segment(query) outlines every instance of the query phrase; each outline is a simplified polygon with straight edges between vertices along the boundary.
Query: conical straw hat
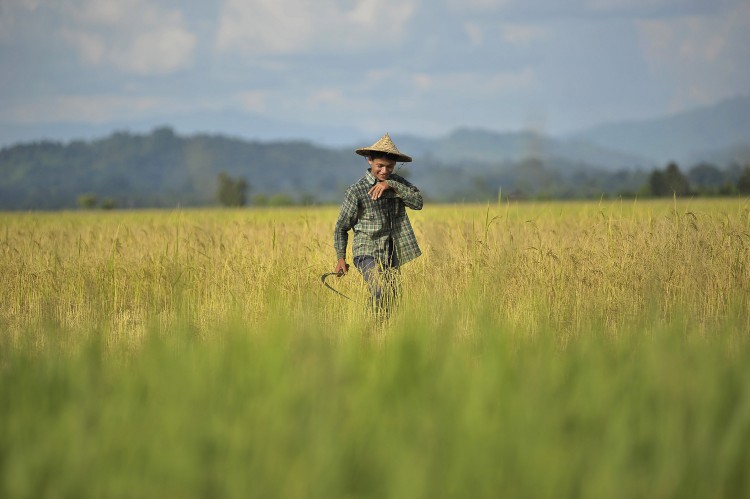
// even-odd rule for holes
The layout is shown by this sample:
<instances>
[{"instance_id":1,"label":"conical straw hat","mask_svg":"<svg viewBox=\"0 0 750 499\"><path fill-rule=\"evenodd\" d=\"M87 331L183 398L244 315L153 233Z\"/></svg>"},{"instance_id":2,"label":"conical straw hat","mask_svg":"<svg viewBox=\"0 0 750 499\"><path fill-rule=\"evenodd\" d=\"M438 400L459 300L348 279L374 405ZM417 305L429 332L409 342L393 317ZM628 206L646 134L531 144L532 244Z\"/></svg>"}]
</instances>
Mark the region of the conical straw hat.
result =
<instances>
[{"instance_id":1,"label":"conical straw hat","mask_svg":"<svg viewBox=\"0 0 750 499\"><path fill-rule=\"evenodd\" d=\"M388 133L387 133L370 147L366 147L354 150L356 153L362 156L367 156L372 152L382 152L394 156L397 162L411 162L413 158L400 152L392 141Z\"/></svg>"}]
</instances>

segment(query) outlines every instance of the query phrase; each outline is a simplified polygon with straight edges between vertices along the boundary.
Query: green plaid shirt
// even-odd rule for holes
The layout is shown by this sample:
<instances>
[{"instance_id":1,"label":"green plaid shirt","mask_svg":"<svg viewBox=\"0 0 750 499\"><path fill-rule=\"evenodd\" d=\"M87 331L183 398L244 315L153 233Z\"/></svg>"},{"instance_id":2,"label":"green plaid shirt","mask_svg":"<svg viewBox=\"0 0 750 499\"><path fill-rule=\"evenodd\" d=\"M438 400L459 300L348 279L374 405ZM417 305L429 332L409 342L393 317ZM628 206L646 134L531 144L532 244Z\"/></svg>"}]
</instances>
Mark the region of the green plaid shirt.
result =
<instances>
[{"instance_id":1,"label":"green plaid shirt","mask_svg":"<svg viewBox=\"0 0 750 499\"><path fill-rule=\"evenodd\" d=\"M349 230L353 229L354 234L352 251L354 257L368 255L385 262L388 239L392 240L398 264L403 264L421 255L405 206L419 211L423 206L422 196L418 189L401 176L394 174L386 181L392 188L383 192L380 199L372 200L368 194L369 189L378 181L368 169L365 176L347 189L334 232L334 246L338 258L345 258Z\"/></svg>"}]
</instances>

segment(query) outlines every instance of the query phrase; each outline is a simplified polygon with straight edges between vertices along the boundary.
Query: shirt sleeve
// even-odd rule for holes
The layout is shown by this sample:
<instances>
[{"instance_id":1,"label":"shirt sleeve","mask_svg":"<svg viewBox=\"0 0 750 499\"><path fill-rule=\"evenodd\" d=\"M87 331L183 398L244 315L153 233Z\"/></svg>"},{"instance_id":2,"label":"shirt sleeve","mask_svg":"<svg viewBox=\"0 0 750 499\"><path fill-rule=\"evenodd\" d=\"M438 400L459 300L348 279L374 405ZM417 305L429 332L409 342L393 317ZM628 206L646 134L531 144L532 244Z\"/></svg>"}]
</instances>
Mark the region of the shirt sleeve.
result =
<instances>
[{"instance_id":1,"label":"shirt sleeve","mask_svg":"<svg viewBox=\"0 0 750 499\"><path fill-rule=\"evenodd\" d=\"M423 199L421 193L417 187L410 183L404 178L399 176L397 179L392 178L386 181L394 190L397 196L402 199L405 205L410 208L416 210L421 210L423 206Z\"/></svg>"},{"instance_id":2,"label":"shirt sleeve","mask_svg":"<svg viewBox=\"0 0 750 499\"><path fill-rule=\"evenodd\" d=\"M334 229L334 245L337 259L341 258L345 258L348 241L348 231L353 228L357 221L357 201L351 189L347 189L344 200L342 204L340 213Z\"/></svg>"}]
</instances>

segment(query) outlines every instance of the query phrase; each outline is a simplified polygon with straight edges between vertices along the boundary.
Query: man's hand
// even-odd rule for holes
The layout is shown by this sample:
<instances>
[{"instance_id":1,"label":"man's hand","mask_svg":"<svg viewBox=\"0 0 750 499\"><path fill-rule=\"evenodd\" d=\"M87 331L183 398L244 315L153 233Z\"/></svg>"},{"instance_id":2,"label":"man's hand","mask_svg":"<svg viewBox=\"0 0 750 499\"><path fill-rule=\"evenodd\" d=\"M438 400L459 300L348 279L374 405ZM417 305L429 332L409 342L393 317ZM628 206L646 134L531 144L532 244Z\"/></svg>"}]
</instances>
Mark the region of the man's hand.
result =
<instances>
[{"instance_id":1,"label":"man's hand","mask_svg":"<svg viewBox=\"0 0 750 499\"><path fill-rule=\"evenodd\" d=\"M379 199L382 195L384 191L392 188L387 182L383 181L379 181L368 191L368 195L370 195L371 199L375 200Z\"/></svg>"},{"instance_id":2,"label":"man's hand","mask_svg":"<svg viewBox=\"0 0 750 499\"><path fill-rule=\"evenodd\" d=\"M334 272L340 276L346 274L348 270L349 266L350 265L346 264L345 259L341 258L339 258L336 266Z\"/></svg>"}]
</instances>

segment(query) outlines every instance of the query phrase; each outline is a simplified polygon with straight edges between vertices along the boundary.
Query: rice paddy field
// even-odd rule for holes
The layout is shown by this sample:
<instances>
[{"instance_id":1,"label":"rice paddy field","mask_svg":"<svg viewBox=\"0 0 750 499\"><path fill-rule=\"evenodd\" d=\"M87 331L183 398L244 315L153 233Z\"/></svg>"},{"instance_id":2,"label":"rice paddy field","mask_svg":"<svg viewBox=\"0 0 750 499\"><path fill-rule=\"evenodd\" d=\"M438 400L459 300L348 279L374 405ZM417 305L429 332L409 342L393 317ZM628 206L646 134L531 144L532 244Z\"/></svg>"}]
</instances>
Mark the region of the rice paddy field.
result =
<instances>
[{"instance_id":1,"label":"rice paddy field","mask_svg":"<svg viewBox=\"0 0 750 499\"><path fill-rule=\"evenodd\" d=\"M430 205L410 215L424 255L401 269L401 299L388 320L377 320L365 307L367 292L357 271L326 281L353 300L346 300L322 286L320 275L334 268L333 231L338 207L266 209L31 213L0 213L0 498L126 497L401 498L471 497L596 498L750 498L750 199L720 200L561 202L504 202L485 205Z\"/></svg>"}]
</instances>

